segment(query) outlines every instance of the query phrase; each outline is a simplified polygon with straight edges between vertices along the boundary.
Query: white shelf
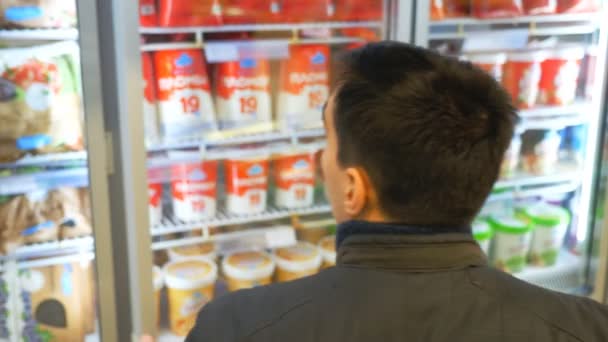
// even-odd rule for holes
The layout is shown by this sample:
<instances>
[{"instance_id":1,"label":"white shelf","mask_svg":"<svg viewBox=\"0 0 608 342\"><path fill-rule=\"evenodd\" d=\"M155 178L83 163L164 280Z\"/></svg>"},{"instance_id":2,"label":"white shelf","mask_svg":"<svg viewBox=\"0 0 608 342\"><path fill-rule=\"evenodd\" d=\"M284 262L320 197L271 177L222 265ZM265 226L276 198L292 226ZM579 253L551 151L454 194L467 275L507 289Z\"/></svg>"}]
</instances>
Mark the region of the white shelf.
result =
<instances>
[{"instance_id":1,"label":"white shelf","mask_svg":"<svg viewBox=\"0 0 608 342\"><path fill-rule=\"evenodd\" d=\"M61 40L74 40L78 39L78 30L74 28L68 28L64 29L0 29L0 40L33 40L38 41Z\"/></svg>"},{"instance_id":2,"label":"white shelf","mask_svg":"<svg viewBox=\"0 0 608 342\"><path fill-rule=\"evenodd\" d=\"M460 18L448 19L440 21L430 21L429 28L428 40L443 40L472 38L476 34L500 33L501 32L505 33L525 30L528 36L540 36L581 35L590 34L597 31L604 15L603 13L585 13L581 14L570 14L535 16L524 16L508 18L483 19L469 18ZM499 34L495 39L502 39Z\"/></svg>"},{"instance_id":3,"label":"white shelf","mask_svg":"<svg viewBox=\"0 0 608 342\"><path fill-rule=\"evenodd\" d=\"M47 154L31 155L26 156L14 162L4 163L0 163L0 168L16 168L28 166L38 166L42 165L47 166L52 166L73 165L77 163L84 163L87 159L87 153L84 151L79 151L77 152L71 152Z\"/></svg>"},{"instance_id":4,"label":"white shelf","mask_svg":"<svg viewBox=\"0 0 608 342\"><path fill-rule=\"evenodd\" d=\"M270 142L282 140L289 140L296 141L299 139L312 138L316 138L325 136L324 129L309 129L298 131L271 131L247 134L231 135L221 131L216 134L209 135L206 139L205 137L198 138L167 141L160 144L149 146L148 151L153 152L174 149L178 149L197 148L201 146L221 146L258 143Z\"/></svg>"},{"instance_id":5,"label":"white shelf","mask_svg":"<svg viewBox=\"0 0 608 342\"><path fill-rule=\"evenodd\" d=\"M430 22L430 27L437 26L464 25L486 25L509 24L551 23L585 22L591 22L598 23L602 18L601 13L574 13L572 14L537 15L535 16L523 16L504 18L483 19L471 18L451 18Z\"/></svg>"},{"instance_id":6,"label":"white shelf","mask_svg":"<svg viewBox=\"0 0 608 342\"><path fill-rule=\"evenodd\" d=\"M592 109L592 104L584 101L580 101L573 104L562 106L539 106L529 109L519 110L518 114L522 119L541 118L552 118L557 117L564 116L568 117L572 115L587 115Z\"/></svg>"},{"instance_id":7,"label":"white shelf","mask_svg":"<svg viewBox=\"0 0 608 342\"><path fill-rule=\"evenodd\" d=\"M577 190L581 185L580 181L569 181L571 182L562 183L554 185L548 185L527 189L519 189L511 190L499 193L493 194L488 198L488 202L522 198L541 196L551 195L558 194L563 194L571 192Z\"/></svg>"},{"instance_id":8,"label":"white shelf","mask_svg":"<svg viewBox=\"0 0 608 342\"><path fill-rule=\"evenodd\" d=\"M11 195L22 194L42 189L51 189L59 187L84 187L88 186L88 169L85 167L78 167L74 168L35 172L1 177L0 178L0 195Z\"/></svg>"},{"instance_id":9,"label":"white shelf","mask_svg":"<svg viewBox=\"0 0 608 342\"><path fill-rule=\"evenodd\" d=\"M353 37L329 37L325 38L309 38L287 39L260 39L246 42L250 45L262 50L264 49L264 44L293 45L320 44L345 44L361 42L365 42L364 39ZM205 47L205 43L194 41L188 42L174 42L152 43L145 43L141 45L141 52L180 49L201 49ZM235 44L233 45L243 44L243 41L234 40L236 41L213 41L213 44Z\"/></svg>"},{"instance_id":10,"label":"white shelf","mask_svg":"<svg viewBox=\"0 0 608 342\"><path fill-rule=\"evenodd\" d=\"M305 215L331 213L331 208L327 203L306 208L298 209L281 209L274 207L269 207L267 211L259 214L249 215L234 215L221 211L215 218L208 220L203 220L195 222L184 222L172 217L164 217L161 225L152 227L151 232L151 236L159 236L176 233L188 232L202 229L204 227L218 227L248 223L261 222L287 218L293 215Z\"/></svg>"},{"instance_id":11,"label":"white shelf","mask_svg":"<svg viewBox=\"0 0 608 342\"><path fill-rule=\"evenodd\" d=\"M558 166L554 173L547 175L530 175L523 172L516 173L514 176L507 179L500 180L495 184L494 189L500 189L514 187L539 186L561 183L567 183L580 178L580 171L576 165L564 164Z\"/></svg>"},{"instance_id":12,"label":"white shelf","mask_svg":"<svg viewBox=\"0 0 608 342\"><path fill-rule=\"evenodd\" d=\"M91 252L93 250L94 240L92 236L86 236L84 237L37 243L38 244L25 245L17 248L16 251L7 255L0 255L0 263L9 260L20 260L35 257L47 257L65 254L74 254Z\"/></svg>"},{"instance_id":13,"label":"white shelf","mask_svg":"<svg viewBox=\"0 0 608 342\"><path fill-rule=\"evenodd\" d=\"M198 244L210 241L214 242L216 254L224 255L230 252L245 250L259 250L270 249L289 246L293 245L297 242L295 230L292 226L283 225L281 226L274 226L266 228L256 228L248 229L232 232L198 236L178 239L160 241L152 243L152 250L160 250L189 245Z\"/></svg>"},{"instance_id":14,"label":"white shelf","mask_svg":"<svg viewBox=\"0 0 608 342\"><path fill-rule=\"evenodd\" d=\"M361 21L359 22L325 22L303 23L267 24L230 25L207 26L189 27L144 27L140 28L140 34L167 34L190 33L234 32L255 31L287 31L311 29L330 29L353 28L379 28L383 27L383 21Z\"/></svg>"}]
</instances>

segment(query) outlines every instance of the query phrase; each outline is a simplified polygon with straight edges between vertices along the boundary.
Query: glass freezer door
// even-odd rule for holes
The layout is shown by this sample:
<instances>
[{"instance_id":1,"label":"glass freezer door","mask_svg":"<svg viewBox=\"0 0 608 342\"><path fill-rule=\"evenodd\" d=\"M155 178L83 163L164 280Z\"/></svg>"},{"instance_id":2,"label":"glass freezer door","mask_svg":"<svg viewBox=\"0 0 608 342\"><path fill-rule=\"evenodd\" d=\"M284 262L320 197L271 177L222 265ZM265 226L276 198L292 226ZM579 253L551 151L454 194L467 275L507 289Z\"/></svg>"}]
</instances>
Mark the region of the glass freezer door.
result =
<instances>
[{"instance_id":1,"label":"glass freezer door","mask_svg":"<svg viewBox=\"0 0 608 342\"><path fill-rule=\"evenodd\" d=\"M107 179L102 108L100 104L98 38L95 31L96 4L85 1L66 0L62 1L0 1L0 341L99 341L101 335L106 340L116 340L116 315L113 283L112 252L108 205Z\"/></svg>"},{"instance_id":2,"label":"glass freezer door","mask_svg":"<svg viewBox=\"0 0 608 342\"><path fill-rule=\"evenodd\" d=\"M311 272L333 262L330 246L335 229L318 174L318 153L325 143L321 111L332 87L332 62L340 52L384 37L409 41L409 25L394 31L398 20L410 20L411 3L375 0L196 1L142 1L137 6L133 2L113 1L105 19L113 39L110 56L118 62L110 72L116 77L115 94L108 122L112 136L114 166L122 179L122 196L112 196L112 215L124 216L127 223L126 246L128 256L129 300L134 335L157 333L161 341L182 340L194 322L197 311L212 298L224 292L284 280L293 276L281 271L270 254L290 253L295 246L310 251L318 262ZM259 267L255 278L239 277L249 264Z\"/></svg>"}]
</instances>

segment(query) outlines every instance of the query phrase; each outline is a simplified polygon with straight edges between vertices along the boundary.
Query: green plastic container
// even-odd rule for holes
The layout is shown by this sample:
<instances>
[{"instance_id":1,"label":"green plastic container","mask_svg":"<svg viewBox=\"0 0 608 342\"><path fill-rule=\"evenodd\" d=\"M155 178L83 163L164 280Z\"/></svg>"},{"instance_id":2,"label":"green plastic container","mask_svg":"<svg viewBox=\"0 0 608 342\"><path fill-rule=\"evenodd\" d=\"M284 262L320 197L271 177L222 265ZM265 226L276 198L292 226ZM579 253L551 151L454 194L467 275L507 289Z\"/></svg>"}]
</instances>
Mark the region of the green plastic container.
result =
<instances>
[{"instance_id":1,"label":"green plastic container","mask_svg":"<svg viewBox=\"0 0 608 342\"><path fill-rule=\"evenodd\" d=\"M513 273L521 271L525 267L527 254L530 246L532 234L529 224L522 220L516 218L510 215L503 215L499 216L491 216L488 221L493 230L494 234L493 262L496 267L502 270Z\"/></svg>"},{"instance_id":2,"label":"green plastic container","mask_svg":"<svg viewBox=\"0 0 608 342\"><path fill-rule=\"evenodd\" d=\"M570 220L570 215L567 210L561 207L544 203L540 203L523 209L523 215L529 220L532 230L532 241L529 255L529 259L532 264L539 266L550 266L555 264L565 236Z\"/></svg>"},{"instance_id":3,"label":"green plastic container","mask_svg":"<svg viewBox=\"0 0 608 342\"><path fill-rule=\"evenodd\" d=\"M474 239L476 240L486 255L489 255L491 241L493 234L492 230L490 226L487 222L480 220L476 220L473 224L472 231Z\"/></svg>"}]
</instances>

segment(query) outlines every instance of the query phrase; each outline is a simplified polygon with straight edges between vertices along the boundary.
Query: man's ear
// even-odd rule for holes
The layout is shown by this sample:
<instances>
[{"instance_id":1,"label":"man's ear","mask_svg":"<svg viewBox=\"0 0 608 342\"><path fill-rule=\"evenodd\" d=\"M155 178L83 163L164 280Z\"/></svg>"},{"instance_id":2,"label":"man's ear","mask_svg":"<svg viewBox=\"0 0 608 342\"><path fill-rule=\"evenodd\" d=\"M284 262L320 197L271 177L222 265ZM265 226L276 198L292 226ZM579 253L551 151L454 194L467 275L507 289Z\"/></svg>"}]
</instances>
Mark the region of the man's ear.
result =
<instances>
[{"instance_id":1,"label":"man's ear","mask_svg":"<svg viewBox=\"0 0 608 342\"><path fill-rule=\"evenodd\" d=\"M362 217L366 209L369 209L371 196L373 196L373 190L367 174L362 168L350 167L346 169L346 181L344 201L344 209L346 214L353 219Z\"/></svg>"}]
</instances>

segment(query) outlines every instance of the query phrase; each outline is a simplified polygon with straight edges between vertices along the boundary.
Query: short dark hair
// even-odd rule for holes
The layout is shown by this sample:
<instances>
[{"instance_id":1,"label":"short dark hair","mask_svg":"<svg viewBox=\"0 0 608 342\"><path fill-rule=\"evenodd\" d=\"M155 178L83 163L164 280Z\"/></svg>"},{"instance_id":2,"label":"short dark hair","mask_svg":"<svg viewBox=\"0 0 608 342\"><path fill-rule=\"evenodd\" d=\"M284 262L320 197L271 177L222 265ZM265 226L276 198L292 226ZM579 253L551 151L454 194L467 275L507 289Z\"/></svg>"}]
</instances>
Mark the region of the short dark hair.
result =
<instances>
[{"instance_id":1,"label":"short dark hair","mask_svg":"<svg viewBox=\"0 0 608 342\"><path fill-rule=\"evenodd\" d=\"M342 167L358 166L366 170L378 195L380 208L392 219L412 224L447 225L468 225L478 213L497 180L503 156L511 141L517 116L510 97L492 77L469 63L442 56L429 50L402 43L385 41L370 44L341 56L334 98L334 119L338 142L338 161Z\"/></svg>"}]
</instances>

